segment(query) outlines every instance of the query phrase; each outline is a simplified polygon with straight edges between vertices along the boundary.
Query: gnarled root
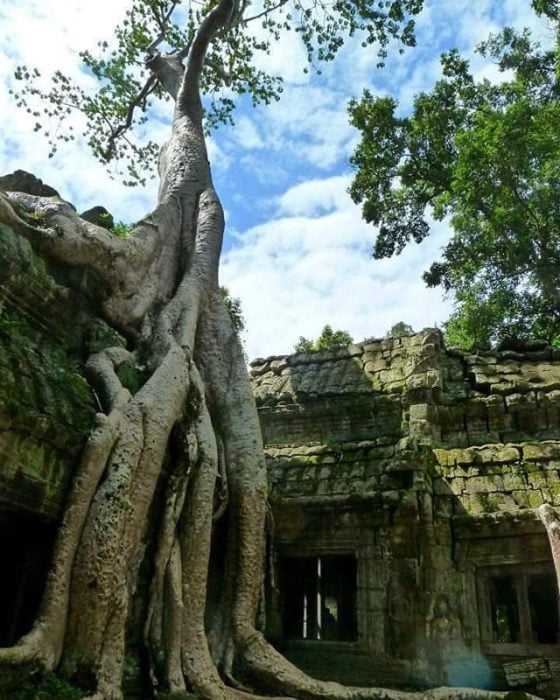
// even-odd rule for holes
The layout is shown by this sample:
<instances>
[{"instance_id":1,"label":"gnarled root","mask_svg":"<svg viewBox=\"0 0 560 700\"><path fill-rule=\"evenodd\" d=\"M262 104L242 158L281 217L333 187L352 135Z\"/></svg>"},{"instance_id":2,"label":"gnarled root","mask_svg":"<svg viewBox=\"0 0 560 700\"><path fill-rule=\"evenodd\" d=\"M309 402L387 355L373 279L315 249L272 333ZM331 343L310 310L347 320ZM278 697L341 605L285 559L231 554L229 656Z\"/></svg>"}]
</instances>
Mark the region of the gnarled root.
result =
<instances>
[{"instance_id":1,"label":"gnarled root","mask_svg":"<svg viewBox=\"0 0 560 700\"><path fill-rule=\"evenodd\" d=\"M424 691L410 692L371 687L363 688L343 686L337 683L316 680L307 675L288 661L267 642L260 633L255 632L240 652L241 660L246 671L262 688L269 692L290 695L305 700L498 700L506 698L507 693L469 688L437 688ZM528 699L538 700L527 693Z\"/></svg>"},{"instance_id":2,"label":"gnarled root","mask_svg":"<svg viewBox=\"0 0 560 700\"><path fill-rule=\"evenodd\" d=\"M130 399L130 394L116 379L114 367L118 361L116 354L111 361L112 352L120 349L109 349L92 358L92 371L98 384L107 388L110 410L108 415L97 413L93 430L86 444L77 472L74 477L61 524L59 529L53 557L53 563L48 575L41 608L32 630L13 647L0 650L0 664L17 666L30 664L51 672L59 662L62 652L68 613L70 578L83 527L93 498L111 452L118 438L123 418L123 412ZM118 358L125 359L121 353Z\"/></svg>"}]
</instances>

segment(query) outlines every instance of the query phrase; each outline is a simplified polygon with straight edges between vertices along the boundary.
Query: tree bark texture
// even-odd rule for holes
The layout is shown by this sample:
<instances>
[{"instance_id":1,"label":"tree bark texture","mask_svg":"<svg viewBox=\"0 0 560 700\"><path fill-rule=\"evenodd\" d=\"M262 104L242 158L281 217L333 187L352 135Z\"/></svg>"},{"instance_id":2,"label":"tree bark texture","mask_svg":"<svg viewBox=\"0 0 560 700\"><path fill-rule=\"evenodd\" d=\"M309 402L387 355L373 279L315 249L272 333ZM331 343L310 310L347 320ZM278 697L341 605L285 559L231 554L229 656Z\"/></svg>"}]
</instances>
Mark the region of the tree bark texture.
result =
<instances>
[{"instance_id":1,"label":"tree bark texture","mask_svg":"<svg viewBox=\"0 0 560 700\"><path fill-rule=\"evenodd\" d=\"M0 196L0 218L30 240L37 252L60 263L85 270L80 289L98 302L105 320L128 338L130 349L110 348L91 356L87 364L88 375L104 402L76 472L60 528L42 605L33 629L13 647L0 650L0 666L36 666L90 679L91 699L120 700L127 619L145 551L143 546L156 491L163 483L164 497L158 525L144 630L154 692L192 690L205 700L252 697L254 690L242 687L233 675L234 662L259 692L312 700L416 700L420 698L476 700L505 697L503 693L449 688L413 693L373 688L351 688L314 680L285 660L255 629L263 576L267 498L266 469L258 419L242 351L219 294L218 269L224 225L223 209L213 187L203 132L199 81L206 49L213 36L239 20L239 0L221 0L201 23L183 69L163 57L150 63L155 76L176 100L172 132L160 158L160 191L156 209L138 224L130 237L123 240L79 218L69 205L57 199L14 193ZM214 524L219 515L227 526L221 597L212 620L205 622L207 582ZM147 354L148 378L134 396L122 386L117 374L120 364L134 359L140 350ZM26 210L35 212L33 226L25 217Z\"/></svg>"}]
</instances>

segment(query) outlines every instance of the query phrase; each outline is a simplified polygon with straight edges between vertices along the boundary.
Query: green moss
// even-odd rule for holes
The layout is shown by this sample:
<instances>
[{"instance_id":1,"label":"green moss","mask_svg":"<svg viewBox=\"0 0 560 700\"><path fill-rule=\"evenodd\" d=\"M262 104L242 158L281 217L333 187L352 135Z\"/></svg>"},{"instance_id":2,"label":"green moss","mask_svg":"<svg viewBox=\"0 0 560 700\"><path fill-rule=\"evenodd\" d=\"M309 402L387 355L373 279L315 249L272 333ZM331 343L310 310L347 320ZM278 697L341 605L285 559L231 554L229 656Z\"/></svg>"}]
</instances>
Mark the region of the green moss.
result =
<instances>
[{"instance_id":1,"label":"green moss","mask_svg":"<svg viewBox=\"0 0 560 700\"><path fill-rule=\"evenodd\" d=\"M482 493L478 495L479 501L483 507L485 513L492 513L497 512L500 510L499 506L501 494L497 497L492 493Z\"/></svg>"},{"instance_id":2,"label":"green moss","mask_svg":"<svg viewBox=\"0 0 560 700\"><path fill-rule=\"evenodd\" d=\"M99 352L110 347L126 347L126 341L121 335L102 320L96 319L94 322L89 324L85 339L88 352L91 354Z\"/></svg>"},{"instance_id":3,"label":"green moss","mask_svg":"<svg viewBox=\"0 0 560 700\"><path fill-rule=\"evenodd\" d=\"M23 683L14 681L10 682L6 681L0 687L0 700L35 700L78 700L84 696L82 692L65 680L53 674L28 676Z\"/></svg>"},{"instance_id":4,"label":"green moss","mask_svg":"<svg viewBox=\"0 0 560 700\"><path fill-rule=\"evenodd\" d=\"M142 387L146 380L145 374L138 366L131 362L126 362L119 367L118 376L123 386L129 390L133 395Z\"/></svg>"},{"instance_id":5,"label":"green moss","mask_svg":"<svg viewBox=\"0 0 560 700\"><path fill-rule=\"evenodd\" d=\"M0 389L0 402L3 408L3 415L9 419L11 426L26 431L32 420L36 432L38 420L40 432L50 433L48 441L61 448L79 449L91 426L95 408L92 391L82 374L79 360L66 352L64 347L52 344L23 316L0 314L0 371L2 378Z\"/></svg>"},{"instance_id":6,"label":"green moss","mask_svg":"<svg viewBox=\"0 0 560 700\"><path fill-rule=\"evenodd\" d=\"M297 462L303 466L317 466L320 462L320 457L316 455L302 455L297 458Z\"/></svg>"}]
</instances>

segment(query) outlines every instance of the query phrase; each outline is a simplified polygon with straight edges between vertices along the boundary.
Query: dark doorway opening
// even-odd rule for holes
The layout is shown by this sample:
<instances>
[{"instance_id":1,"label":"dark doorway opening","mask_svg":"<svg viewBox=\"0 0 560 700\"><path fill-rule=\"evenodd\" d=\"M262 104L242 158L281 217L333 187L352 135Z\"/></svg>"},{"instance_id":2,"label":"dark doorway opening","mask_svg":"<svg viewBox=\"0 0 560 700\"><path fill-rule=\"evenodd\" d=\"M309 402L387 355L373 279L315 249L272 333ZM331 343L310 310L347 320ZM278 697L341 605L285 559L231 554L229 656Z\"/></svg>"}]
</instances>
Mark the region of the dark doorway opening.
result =
<instances>
[{"instance_id":1,"label":"dark doorway opening","mask_svg":"<svg viewBox=\"0 0 560 700\"><path fill-rule=\"evenodd\" d=\"M504 646L504 654L508 644L557 644L560 639L560 628L557 584L554 568L551 563L539 563L507 565L491 567L480 567L477 571L483 641ZM497 645L492 652L500 653Z\"/></svg>"},{"instance_id":2,"label":"dark doorway opening","mask_svg":"<svg viewBox=\"0 0 560 700\"><path fill-rule=\"evenodd\" d=\"M357 635L356 609L357 569L355 557L350 555L338 556L325 555L318 557L305 557L283 558L281 566L281 584L283 604L283 634L285 638L336 641L354 641Z\"/></svg>"},{"instance_id":3,"label":"dark doorway opening","mask_svg":"<svg viewBox=\"0 0 560 700\"><path fill-rule=\"evenodd\" d=\"M519 641L519 613L516 587L512 577L497 577L492 580L492 603L493 625L496 641L500 643L514 643Z\"/></svg>"},{"instance_id":4,"label":"dark doorway opening","mask_svg":"<svg viewBox=\"0 0 560 700\"><path fill-rule=\"evenodd\" d=\"M529 602L533 641L538 643L549 644L556 644L558 640L558 590L554 574L536 574L528 577L527 593Z\"/></svg>"},{"instance_id":5,"label":"dark doorway opening","mask_svg":"<svg viewBox=\"0 0 560 700\"><path fill-rule=\"evenodd\" d=\"M30 630L38 611L43 592L57 529L56 525L42 520L10 512L0 512L0 549L2 560L2 574L0 578L0 647L12 645L17 639Z\"/></svg>"}]
</instances>

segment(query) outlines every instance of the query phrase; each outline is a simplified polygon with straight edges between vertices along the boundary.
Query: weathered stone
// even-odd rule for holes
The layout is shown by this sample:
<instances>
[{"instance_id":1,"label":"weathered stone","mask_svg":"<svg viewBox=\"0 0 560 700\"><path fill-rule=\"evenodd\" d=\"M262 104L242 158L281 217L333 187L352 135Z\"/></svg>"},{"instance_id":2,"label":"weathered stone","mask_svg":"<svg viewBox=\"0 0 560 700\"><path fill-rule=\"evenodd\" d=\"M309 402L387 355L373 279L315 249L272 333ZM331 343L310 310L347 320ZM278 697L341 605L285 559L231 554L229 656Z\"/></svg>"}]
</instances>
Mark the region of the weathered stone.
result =
<instances>
[{"instance_id":1,"label":"weathered stone","mask_svg":"<svg viewBox=\"0 0 560 700\"><path fill-rule=\"evenodd\" d=\"M30 173L23 170L17 170L12 173L0 177L0 189L9 192L22 192L36 196L49 197L60 197L59 193L53 188L48 185L44 184L42 180Z\"/></svg>"},{"instance_id":2,"label":"weathered stone","mask_svg":"<svg viewBox=\"0 0 560 700\"><path fill-rule=\"evenodd\" d=\"M560 438L560 358L546 361L519 353L513 358L446 352L439 331L428 330L408 338L371 341L339 352L304 353L260 359L252 364L253 387L258 402L265 445L277 546L283 556L311 557L357 554L358 640L371 668L397 663L402 685L430 684L443 663L432 648L425 647L426 633L436 628L433 609L438 595L446 596L446 618L475 650L488 641L481 638L475 571L488 566L520 566L528 557L542 563L547 557L546 539L533 510L546 501L560 505L560 440L542 441L543 429ZM31 482L48 484L32 506L38 513L49 502L49 513L59 512L69 472L59 455L74 459L84 441L96 405L82 376L79 352L89 334L85 331L73 347L63 345L65 403L56 399L61 389L51 363L56 349L13 337L15 352L0 345L0 441L4 432L10 433L0 470L0 499L23 468ZM401 613L398 602L407 607L407 627L401 638L391 638ZM11 274L0 268L0 286L20 289ZM32 421L35 434L20 434L18 425ZM53 323L43 312L34 322L38 325ZM57 298L53 280L44 293ZM519 436L519 444L506 442L508 436ZM63 446L56 444L57 432L63 435ZM49 277L37 264L36 275ZM527 533L536 539L525 547ZM405 660L411 676L402 675ZM3 247L22 245L14 239Z\"/></svg>"},{"instance_id":3,"label":"weathered stone","mask_svg":"<svg viewBox=\"0 0 560 700\"><path fill-rule=\"evenodd\" d=\"M528 460L558 460L560 457L560 443L552 442L544 442L539 444L527 444L523 446L523 457Z\"/></svg>"},{"instance_id":4,"label":"weathered stone","mask_svg":"<svg viewBox=\"0 0 560 700\"><path fill-rule=\"evenodd\" d=\"M106 208L98 205L91 208L81 213L79 217L89 222L108 230L112 229L114 225L114 218Z\"/></svg>"}]
</instances>

